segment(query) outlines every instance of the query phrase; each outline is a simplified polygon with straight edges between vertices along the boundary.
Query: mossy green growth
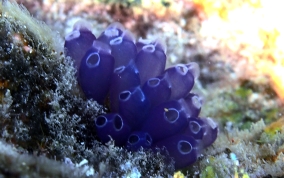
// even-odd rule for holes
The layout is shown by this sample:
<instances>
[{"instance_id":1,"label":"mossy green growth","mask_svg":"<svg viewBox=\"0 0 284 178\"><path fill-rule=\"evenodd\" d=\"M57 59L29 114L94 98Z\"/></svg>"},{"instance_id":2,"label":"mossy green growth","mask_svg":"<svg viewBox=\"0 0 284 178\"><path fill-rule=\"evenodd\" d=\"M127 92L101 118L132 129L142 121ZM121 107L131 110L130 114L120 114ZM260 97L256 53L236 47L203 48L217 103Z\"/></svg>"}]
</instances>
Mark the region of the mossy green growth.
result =
<instances>
[{"instance_id":1,"label":"mossy green growth","mask_svg":"<svg viewBox=\"0 0 284 178\"><path fill-rule=\"evenodd\" d=\"M204 171L201 172L201 176L199 177L204 178L211 178L216 177L216 175L213 167L211 166L207 166Z\"/></svg>"},{"instance_id":2,"label":"mossy green growth","mask_svg":"<svg viewBox=\"0 0 284 178\"><path fill-rule=\"evenodd\" d=\"M257 121L262 118L265 119L265 123L271 123L279 118L279 113L283 113L283 108L277 100L275 92L268 86L262 83L256 83L252 81L246 80L242 81L238 87L219 91L211 99L207 101L203 108L204 115L209 115L214 118L220 118L221 124L224 125L229 121L236 127L240 129L246 129L250 128L251 124Z\"/></svg>"},{"instance_id":3,"label":"mossy green growth","mask_svg":"<svg viewBox=\"0 0 284 178\"><path fill-rule=\"evenodd\" d=\"M209 156L207 159L207 163L208 163L205 168L205 169L202 170L200 174L200 178L209 178L216 177L218 175L213 165L214 165L215 159L213 156Z\"/></svg>"},{"instance_id":4,"label":"mossy green growth","mask_svg":"<svg viewBox=\"0 0 284 178\"><path fill-rule=\"evenodd\" d=\"M250 88L249 88L239 87L241 88L237 88L235 91L236 96L238 96L244 99L248 98L253 92Z\"/></svg>"},{"instance_id":5,"label":"mossy green growth","mask_svg":"<svg viewBox=\"0 0 284 178\"><path fill-rule=\"evenodd\" d=\"M277 136L280 133L284 131L284 118L282 118L274 122L267 126L264 130L264 132L261 137L260 142L266 142L268 143L274 140Z\"/></svg>"}]
</instances>

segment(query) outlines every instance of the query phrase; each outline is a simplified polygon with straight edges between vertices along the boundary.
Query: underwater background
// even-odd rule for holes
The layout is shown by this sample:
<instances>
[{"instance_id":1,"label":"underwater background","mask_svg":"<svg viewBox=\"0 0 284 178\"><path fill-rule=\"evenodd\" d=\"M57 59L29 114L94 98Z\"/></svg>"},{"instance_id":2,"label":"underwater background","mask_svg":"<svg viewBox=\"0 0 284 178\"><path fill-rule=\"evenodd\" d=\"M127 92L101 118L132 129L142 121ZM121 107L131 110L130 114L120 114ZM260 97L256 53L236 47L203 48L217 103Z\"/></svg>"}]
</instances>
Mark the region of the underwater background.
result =
<instances>
[{"instance_id":1,"label":"underwater background","mask_svg":"<svg viewBox=\"0 0 284 178\"><path fill-rule=\"evenodd\" d=\"M270 1L266 0L226 1L195 0L167 1L162 0L144 1L76 1L59 0L35 1L28 0L10 1L1 1L0 38L0 136L0 173L5 177L173 177L283 177L284 160L283 151L283 107L284 95L283 28L278 20L281 15L281 0ZM202 107L199 117L211 117L218 124L219 132L216 141L202 152L195 163L182 169L175 169L173 161L160 152L145 150L130 152L123 148L117 146L111 141L105 144L100 143L94 124L94 118L109 111L107 105L100 105L92 99L86 99L77 81L72 59L64 55L64 37L73 30L73 25L79 20L85 20L89 24L93 34L98 37L112 22L119 22L132 33L134 39L145 38L157 38L166 45L166 68L182 63L196 62L201 70L192 91L202 97Z\"/></svg>"}]
</instances>

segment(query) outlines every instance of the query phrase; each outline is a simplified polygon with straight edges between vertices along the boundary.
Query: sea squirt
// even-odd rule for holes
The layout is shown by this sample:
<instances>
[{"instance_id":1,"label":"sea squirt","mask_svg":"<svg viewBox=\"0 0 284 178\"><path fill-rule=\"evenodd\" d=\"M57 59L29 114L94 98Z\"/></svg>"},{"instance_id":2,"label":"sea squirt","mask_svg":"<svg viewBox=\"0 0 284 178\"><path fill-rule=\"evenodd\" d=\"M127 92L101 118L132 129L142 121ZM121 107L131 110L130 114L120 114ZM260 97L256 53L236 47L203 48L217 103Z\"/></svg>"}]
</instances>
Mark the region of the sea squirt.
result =
<instances>
[{"instance_id":1,"label":"sea squirt","mask_svg":"<svg viewBox=\"0 0 284 178\"><path fill-rule=\"evenodd\" d=\"M94 127L101 142L106 143L112 138L117 146L123 146L130 151L136 151L142 147L145 149L154 149L164 147L167 149L168 153L174 160L176 169L181 169L194 163L201 154L204 149L209 146L216 140L218 133L218 125L210 118L200 118L199 114L203 103L201 97L194 93L190 93L199 74L199 67L197 63L191 62L187 64L178 64L165 70L166 60L166 49L164 45L157 40L146 40L140 39L135 43L133 35L120 24L116 22L112 24L97 38L93 35L89 26L84 22L79 22L75 24L72 32L66 36L65 43L66 55L71 57L77 70L77 76L78 82L84 93L86 98L95 100L99 103L108 105L110 112L94 119Z\"/></svg>"}]
</instances>

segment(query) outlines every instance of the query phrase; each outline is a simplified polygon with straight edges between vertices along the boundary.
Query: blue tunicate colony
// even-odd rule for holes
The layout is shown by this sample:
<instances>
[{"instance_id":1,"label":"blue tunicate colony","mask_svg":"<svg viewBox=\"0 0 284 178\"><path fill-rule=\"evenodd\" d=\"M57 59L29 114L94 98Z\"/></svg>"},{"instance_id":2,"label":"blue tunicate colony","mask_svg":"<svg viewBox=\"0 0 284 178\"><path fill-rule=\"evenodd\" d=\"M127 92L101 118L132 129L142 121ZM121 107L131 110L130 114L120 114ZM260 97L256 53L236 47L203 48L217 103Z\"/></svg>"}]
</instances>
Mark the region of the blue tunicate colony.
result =
<instances>
[{"instance_id":1,"label":"blue tunicate colony","mask_svg":"<svg viewBox=\"0 0 284 178\"><path fill-rule=\"evenodd\" d=\"M165 48L158 40L146 40L140 39L136 44L131 33L118 23L112 23L97 39L93 34L87 24L82 22L77 22L74 26L73 31L66 36L65 41L66 55L72 58L77 69L77 76L79 84L87 98L91 98L102 104L107 103L111 112L95 118L94 125L98 136L103 143L108 142L112 138L117 146L124 146L131 151L136 151L142 147L146 149L152 149L165 147L170 156L174 158L176 170L185 167L195 162L203 149L209 146L215 141L218 132L218 128L215 122L209 118L199 118L202 102L200 97L196 94L190 92L199 73L199 68L196 63L180 64L165 70L166 60Z\"/></svg>"}]
</instances>

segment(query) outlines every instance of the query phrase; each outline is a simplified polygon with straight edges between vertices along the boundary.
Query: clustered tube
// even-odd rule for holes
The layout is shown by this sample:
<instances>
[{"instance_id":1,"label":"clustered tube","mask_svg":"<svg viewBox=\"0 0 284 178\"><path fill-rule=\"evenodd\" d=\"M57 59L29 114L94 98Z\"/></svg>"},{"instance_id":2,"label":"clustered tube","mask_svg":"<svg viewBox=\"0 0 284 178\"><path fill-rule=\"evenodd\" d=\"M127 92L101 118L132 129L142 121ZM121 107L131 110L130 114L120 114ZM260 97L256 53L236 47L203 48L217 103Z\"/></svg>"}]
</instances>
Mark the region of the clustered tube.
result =
<instances>
[{"instance_id":1,"label":"clustered tube","mask_svg":"<svg viewBox=\"0 0 284 178\"><path fill-rule=\"evenodd\" d=\"M74 61L74 66L77 70L76 76L82 90L87 98L96 100L99 104L107 104L110 109L110 113L102 115L94 119L94 127L101 142L106 143L112 138L117 146L122 146L131 151L137 151L142 147L146 149L166 148L170 156L174 159L176 169L180 169L190 165L197 161L202 152L202 150L209 146L216 140L218 132L217 124L210 118L200 118L199 115L202 104L201 98L196 94L190 92L199 74L199 68L198 64L193 62L186 64L181 64L165 69L166 61L166 55L165 46L157 40L148 40L140 39L136 43L132 34L128 31L119 23L112 23L97 39L93 34L88 24L80 21L75 24L72 32L66 36L65 43L66 55L71 57Z\"/></svg>"}]
</instances>

